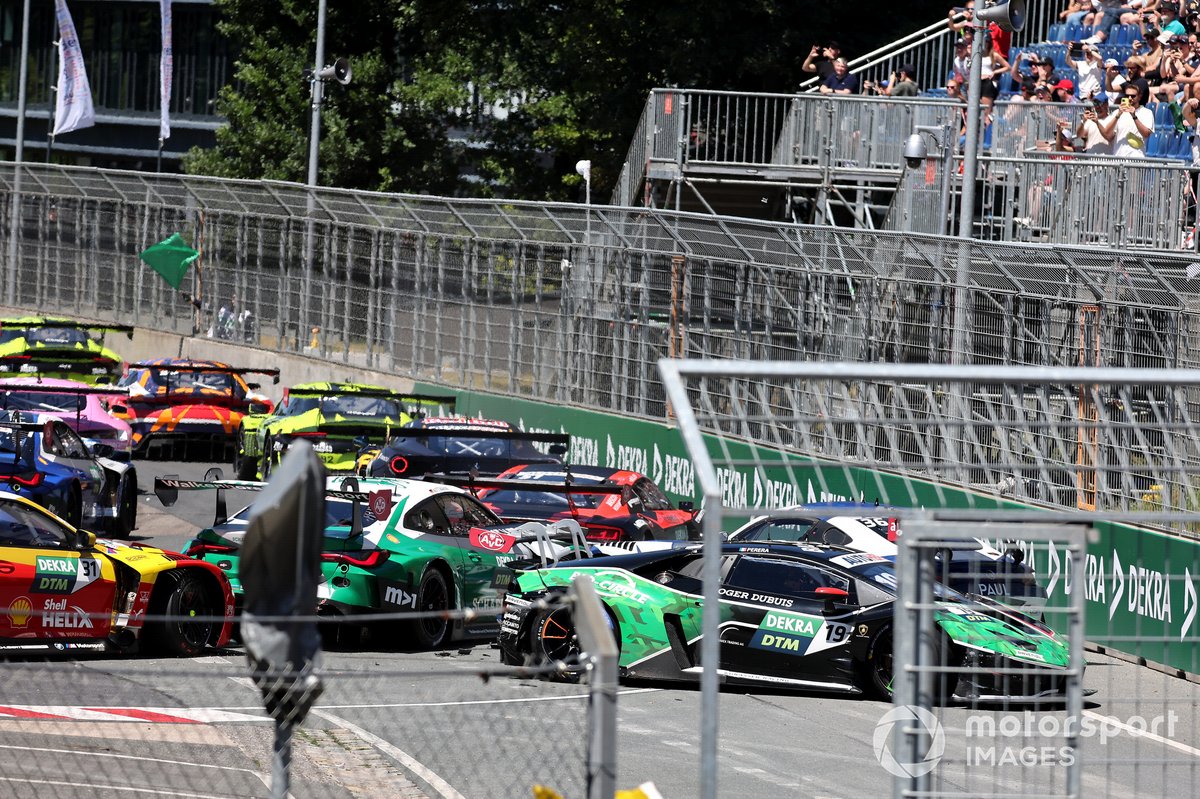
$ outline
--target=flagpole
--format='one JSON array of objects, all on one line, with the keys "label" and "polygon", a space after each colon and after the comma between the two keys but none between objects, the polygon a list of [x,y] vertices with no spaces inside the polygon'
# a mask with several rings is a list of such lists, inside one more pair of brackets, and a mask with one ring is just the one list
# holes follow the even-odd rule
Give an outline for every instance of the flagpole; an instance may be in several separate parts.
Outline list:
[{"label": "flagpole", "polygon": [[14,305],[17,271],[18,238],[20,222],[22,167],[27,96],[28,54],[29,32],[30,0],[24,0],[23,7],[19,75],[18,113],[17,118],[13,188],[10,200],[10,226],[8,248],[8,261],[5,278],[5,303],[10,306]]},{"label": "flagpole", "polygon": [[[45,163],[49,164],[55,140],[55,133],[57,118],[57,97],[58,87],[57,82],[50,87],[51,99],[47,131],[47,143],[45,157]],[[60,41],[52,40],[51,74],[57,74],[58,68],[58,63],[61,59]]]},{"label": "flagpole", "polygon": [[164,146],[164,140],[161,136],[158,140],[158,144],[156,162],[156,173],[161,173],[162,157]]}]

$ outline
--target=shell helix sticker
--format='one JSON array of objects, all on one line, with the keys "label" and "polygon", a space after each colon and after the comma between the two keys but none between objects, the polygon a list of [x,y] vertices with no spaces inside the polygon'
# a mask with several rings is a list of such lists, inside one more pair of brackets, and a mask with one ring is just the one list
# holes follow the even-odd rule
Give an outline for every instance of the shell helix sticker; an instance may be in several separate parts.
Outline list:
[{"label": "shell helix sticker", "polygon": [[30,591],[34,593],[70,594],[78,591],[100,577],[100,564],[94,557],[71,557],[37,556],[33,581]]},{"label": "shell helix sticker", "polygon": [[844,644],[849,638],[852,629],[850,625],[829,621],[817,616],[768,610],[748,645],[760,649],[799,656],[809,655]]}]

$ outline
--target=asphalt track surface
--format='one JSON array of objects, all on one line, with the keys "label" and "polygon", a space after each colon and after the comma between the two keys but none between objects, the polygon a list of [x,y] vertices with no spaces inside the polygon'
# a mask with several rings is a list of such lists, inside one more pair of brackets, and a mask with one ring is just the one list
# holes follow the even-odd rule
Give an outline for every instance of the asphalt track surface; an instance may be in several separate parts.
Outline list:
[{"label": "asphalt track surface", "polygon": [[[481,680],[478,674],[498,664],[497,652],[485,642],[468,642],[442,652],[408,652],[369,644],[359,651],[326,653],[326,690],[295,739],[290,784],[296,797],[530,797],[533,783],[544,783],[571,797],[584,796],[586,709],[581,686],[510,677]],[[198,659],[170,660],[103,656],[13,657],[6,661],[0,691],[0,795],[16,797],[254,797],[270,795],[272,726],[263,713],[259,694],[246,678],[244,653],[234,647]],[[890,706],[877,701],[796,693],[727,691],[721,695],[719,795],[734,797],[865,797],[891,794],[893,780],[876,758],[877,725]],[[1200,786],[1200,686],[1092,653],[1084,683],[1096,693],[1088,699],[1081,750],[1083,796],[1198,796]],[[1068,772],[1056,733],[1066,724],[1062,711],[1002,712],[947,708],[939,713],[946,745],[933,787],[957,795],[1062,795]],[[691,686],[624,685],[618,703],[619,787],[652,781],[668,799],[698,796],[699,692]],[[212,495],[186,494],[169,512],[145,492],[135,539],[177,550],[213,515]],[[138,462],[141,485],[148,488],[155,473],[201,478],[207,465]],[[986,718],[997,727],[987,736]]]}]

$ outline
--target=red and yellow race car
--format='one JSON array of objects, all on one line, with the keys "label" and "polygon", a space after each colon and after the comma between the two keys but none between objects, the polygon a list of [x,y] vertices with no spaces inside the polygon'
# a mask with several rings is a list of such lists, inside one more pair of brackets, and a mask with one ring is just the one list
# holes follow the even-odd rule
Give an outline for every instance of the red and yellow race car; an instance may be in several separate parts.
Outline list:
[{"label": "red and yellow race car", "polygon": [[233,625],[234,597],[228,580],[217,566],[156,548],[96,538],[93,533],[75,528],[34,503],[14,494],[0,491],[0,648],[85,648],[125,651],[139,650],[175,656],[191,656],[210,646],[221,647],[229,642]]},{"label": "red and yellow race car", "polygon": [[129,398],[112,405],[113,415],[131,424],[134,455],[225,461],[231,460],[242,418],[249,413],[270,413],[274,406],[271,400],[257,392],[259,385],[245,381],[245,374],[269,375],[278,384],[280,372],[276,369],[236,368],[220,362],[189,359],[159,359],[130,365],[118,385],[129,392]]}]

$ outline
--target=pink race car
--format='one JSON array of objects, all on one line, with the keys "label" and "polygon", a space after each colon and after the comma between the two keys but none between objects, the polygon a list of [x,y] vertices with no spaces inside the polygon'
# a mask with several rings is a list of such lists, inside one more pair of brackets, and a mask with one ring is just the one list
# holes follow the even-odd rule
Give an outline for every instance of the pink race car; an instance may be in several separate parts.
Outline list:
[{"label": "pink race car", "polygon": [[0,379],[0,411],[21,411],[57,417],[78,433],[99,456],[122,460],[129,460],[132,444],[132,432],[128,423],[112,415],[108,410],[106,398],[127,396],[127,391],[114,387],[94,387],[78,381],[53,378],[24,377]]}]

